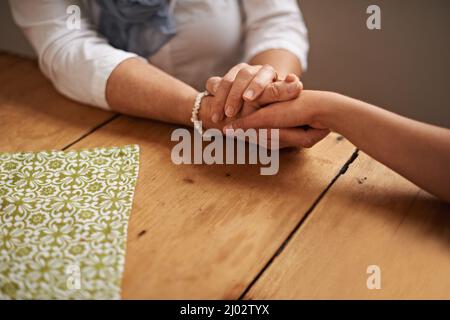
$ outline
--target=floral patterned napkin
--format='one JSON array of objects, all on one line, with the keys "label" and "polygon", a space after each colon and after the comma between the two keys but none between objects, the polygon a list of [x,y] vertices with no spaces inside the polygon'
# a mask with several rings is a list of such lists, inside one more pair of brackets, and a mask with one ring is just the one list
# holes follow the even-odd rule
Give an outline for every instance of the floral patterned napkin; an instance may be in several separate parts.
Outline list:
[{"label": "floral patterned napkin", "polygon": [[128,218],[131,210],[133,196],[139,168],[139,147],[135,145],[122,147],[102,148],[77,151],[55,151],[11,153],[0,153],[0,299],[119,299],[121,279],[123,270]]}]

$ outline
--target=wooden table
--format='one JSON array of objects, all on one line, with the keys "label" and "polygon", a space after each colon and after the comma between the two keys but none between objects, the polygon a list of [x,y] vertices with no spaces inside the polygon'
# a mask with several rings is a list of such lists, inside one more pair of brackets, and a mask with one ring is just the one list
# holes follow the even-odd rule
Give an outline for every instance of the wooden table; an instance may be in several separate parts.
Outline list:
[{"label": "wooden table", "polygon": [[[53,149],[66,149],[133,144],[139,144],[141,148],[140,172],[129,227],[125,271],[123,281],[123,298],[288,299],[333,298],[369,299],[392,298],[450,298],[450,206],[437,200],[363,153],[341,137],[333,134],[310,150],[281,152],[279,175],[273,176],[260,176],[258,167],[241,165],[188,165],[176,166],[171,162],[170,153],[173,145],[169,137],[175,126],[115,114],[84,106],[65,98],[58,94],[40,72],[36,62],[6,54],[0,54],[0,151],[7,152]],[[367,267],[377,265],[381,272],[381,289],[367,289]]]}]

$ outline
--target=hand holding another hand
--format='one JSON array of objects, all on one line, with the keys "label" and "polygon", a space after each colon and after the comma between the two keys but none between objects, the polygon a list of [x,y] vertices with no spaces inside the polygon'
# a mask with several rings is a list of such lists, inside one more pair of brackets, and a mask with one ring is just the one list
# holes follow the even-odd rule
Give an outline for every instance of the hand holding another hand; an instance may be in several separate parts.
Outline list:
[{"label": "hand holding another hand", "polygon": [[224,115],[229,118],[237,116],[240,112],[245,102],[255,102],[262,94],[267,86],[278,80],[278,76],[274,68],[268,65],[249,65],[245,63],[240,63],[234,67],[222,77],[212,77],[206,81],[206,89],[216,97],[211,109],[211,119],[213,123],[218,123],[224,119]]},{"label": "hand holding another hand", "polygon": [[252,113],[239,118],[224,126],[223,130],[224,134],[233,135],[233,130],[241,129],[246,130],[250,128],[276,128],[280,129],[279,137],[280,141],[280,148],[292,146],[297,146],[309,148],[313,146],[327,136],[330,131],[325,123],[323,123],[318,115],[321,113],[322,106],[327,104],[324,100],[327,96],[326,92],[304,90],[297,98],[288,101],[273,103]]},{"label": "hand holding another hand", "polygon": [[[206,89],[213,95],[204,99],[201,118],[206,128],[213,127],[229,129],[242,129],[257,128],[266,129],[275,128],[280,129],[279,136],[279,147],[311,147],[330,133],[325,127],[314,126],[305,112],[314,111],[314,99],[309,92],[305,98],[302,93],[303,85],[295,74],[290,74],[283,80],[277,80],[277,75],[274,69],[269,66],[252,66],[245,64],[239,64],[233,68],[223,77],[211,77],[206,84]],[[299,108],[298,103],[308,107]]]}]

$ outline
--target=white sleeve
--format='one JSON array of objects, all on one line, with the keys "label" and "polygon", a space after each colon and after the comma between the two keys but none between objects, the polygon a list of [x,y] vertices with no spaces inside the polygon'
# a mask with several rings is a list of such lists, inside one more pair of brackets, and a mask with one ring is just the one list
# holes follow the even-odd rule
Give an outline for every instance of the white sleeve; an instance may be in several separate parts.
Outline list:
[{"label": "white sleeve", "polygon": [[[84,11],[81,1],[75,0],[9,0],[15,22],[19,25],[39,56],[39,65],[42,71],[52,82],[58,91],[68,97],[78,101],[109,110],[105,95],[105,91],[108,78],[116,66],[126,59],[137,55],[116,49],[109,45],[106,40],[98,35],[90,25],[87,12]],[[67,23],[70,16],[66,11],[70,5],[78,5],[81,9],[81,25],[79,29],[68,28]]]},{"label": "white sleeve", "polygon": [[307,58],[309,47],[307,30],[297,0],[246,0],[242,2],[245,15],[245,52],[244,57],[245,61],[249,61],[257,54],[270,49],[284,49],[288,50],[297,56],[300,61],[303,70],[307,69]]}]

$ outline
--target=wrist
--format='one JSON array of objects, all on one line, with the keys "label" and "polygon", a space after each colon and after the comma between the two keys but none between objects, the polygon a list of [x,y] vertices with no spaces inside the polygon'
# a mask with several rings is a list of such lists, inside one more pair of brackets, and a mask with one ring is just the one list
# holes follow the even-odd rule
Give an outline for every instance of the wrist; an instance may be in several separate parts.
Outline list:
[{"label": "wrist", "polygon": [[314,117],[314,121],[318,126],[329,129],[335,132],[339,132],[339,125],[341,122],[340,118],[344,111],[342,110],[344,106],[343,100],[344,96],[334,92],[328,92],[319,92],[320,98],[316,100],[318,101],[314,108],[315,112]]},{"label": "wrist", "polygon": [[193,90],[186,94],[186,95],[183,100],[183,102],[181,105],[182,110],[181,110],[180,114],[182,115],[181,123],[188,126],[193,126],[191,119],[195,101],[196,97],[200,93],[195,90]]},{"label": "wrist", "polygon": [[[221,129],[224,125],[224,123],[213,123],[211,119],[211,103],[214,98],[213,96],[204,96],[201,100],[200,104],[200,108],[197,115],[197,120],[202,122],[203,130],[214,128]],[[187,107],[185,107],[187,116],[186,115],[187,120],[186,124],[192,127],[194,126],[191,120],[196,98],[200,92],[196,92],[196,93],[187,99],[186,98],[186,103]]]}]

